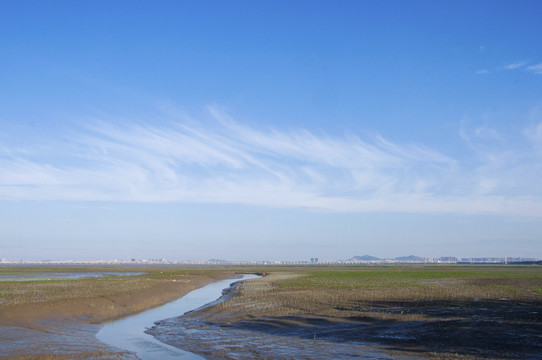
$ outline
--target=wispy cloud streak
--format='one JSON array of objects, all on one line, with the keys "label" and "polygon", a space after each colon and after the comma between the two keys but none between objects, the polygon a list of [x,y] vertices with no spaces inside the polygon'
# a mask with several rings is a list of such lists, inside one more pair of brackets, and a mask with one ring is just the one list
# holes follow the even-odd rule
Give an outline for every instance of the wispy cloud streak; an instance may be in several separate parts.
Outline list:
[{"label": "wispy cloud streak", "polygon": [[527,61],[518,61],[505,66],[505,69],[512,70],[514,70],[522,67],[526,65],[527,63]]},{"label": "wispy cloud streak", "polygon": [[539,75],[542,74],[542,63],[540,63],[535,65],[529,66],[526,69],[529,71]]},{"label": "wispy cloud streak", "polygon": [[43,138],[44,149],[38,149],[39,144],[23,146],[0,138],[0,199],[42,200],[235,203],[274,207],[297,207],[334,212],[364,212],[483,213],[542,216],[542,185],[537,184],[542,175],[542,156],[532,149],[540,149],[542,136],[524,135],[528,145],[510,147],[494,129],[482,128],[462,132],[463,139],[470,150],[470,158],[456,158],[418,144],[397,144],[381,136],[364,139],[352,134],[338,137],[315,133],[305,129],[290,131],[274,129],[260,129],[240,124],[216,107],[209,107],[212,122],[201,123],[173,114],[162,115],[158,125],[144,122],[92,119],[89,126],[56,139]]}]

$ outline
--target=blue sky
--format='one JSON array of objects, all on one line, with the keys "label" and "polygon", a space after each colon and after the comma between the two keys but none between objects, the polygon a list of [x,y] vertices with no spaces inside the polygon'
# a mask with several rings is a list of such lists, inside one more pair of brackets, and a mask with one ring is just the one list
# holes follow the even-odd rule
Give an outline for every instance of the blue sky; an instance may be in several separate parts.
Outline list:
[{"label": "blue sky", "polygon": [[50,1],[1,2],[0,9],[0,259],[121,259],[133,257],[179,259],[343,259],[367,253],[386,258],[414,253],[421,256],[542,256],[542,4],[538,1],[258,1]]}]

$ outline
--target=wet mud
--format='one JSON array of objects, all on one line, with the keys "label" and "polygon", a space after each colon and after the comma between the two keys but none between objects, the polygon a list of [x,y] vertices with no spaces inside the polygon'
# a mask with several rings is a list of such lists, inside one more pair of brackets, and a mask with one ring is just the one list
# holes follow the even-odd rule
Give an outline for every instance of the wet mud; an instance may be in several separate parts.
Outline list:
[{"label": "wet mud", "polygon": [[138,359],[134,355],[122,350],[113,348],[98,341],[94,335],[101,326],[65,321],[41,321],[34,327],[20,327],[0,326],[0,337],[1,341],[0,352],[0,359],[15,359],[22,360],[31,359],[35,360],[46,359],[70,359],[131,360]]},{"label": "wet mud", "polygon": [[347,359],[351,358],[364,359],[398,359],[402,357],[392,357],[379,350],[361,343],[343,342],[339,343],[321,339],[311,339],[302,332],[298,332],[291,328],[288,332],[280,331],[261,331],[264,329],[243,328],[243,326],[224,326],[208,323],[199,319],[181,317],[162,321],[148,331],[160,341],[206,357],[212,359]]},{"label": "wet mud", "polygon": [[378,320],[368,317],[342,319],[315,317],[299,317],[293,316],[256,318],[225,324],[214,323],[193,315],[158,322],[149,332],[161,341],[211,358],[222,359],[343,359],[351,358],[380,359],[420,359],[433,358],[466,359],[542,359],[542,327],[536,324],[510,325],[500,321],[476,320],[408,321]]}]

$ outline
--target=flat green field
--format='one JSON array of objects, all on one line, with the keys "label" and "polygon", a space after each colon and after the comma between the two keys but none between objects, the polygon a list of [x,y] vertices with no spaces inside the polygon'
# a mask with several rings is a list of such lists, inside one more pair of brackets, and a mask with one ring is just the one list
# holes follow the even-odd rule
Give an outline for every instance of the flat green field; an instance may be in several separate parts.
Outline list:
[{"label": "flat green field", "polygon": [[414,302],[419,301],[475,301],[488,300],[533,301],[540,300],[542,285],[542,268],[538,266],[426,266],[422,267],[412,266],[388,266],[384,267],[359,267],[355,268],[311,269],[303,276],[280,281],[275,285],[281,289],[297,290],[310,289],[325,289],[328,294],[340,294],[342,302],[353,297],[358,300],[391,302],[398,301]]}]

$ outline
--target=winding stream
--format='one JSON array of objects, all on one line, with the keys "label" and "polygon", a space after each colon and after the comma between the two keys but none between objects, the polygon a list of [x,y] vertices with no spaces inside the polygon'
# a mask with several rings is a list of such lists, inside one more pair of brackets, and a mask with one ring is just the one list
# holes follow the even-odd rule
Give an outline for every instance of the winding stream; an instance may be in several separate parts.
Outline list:
[{"label": "winding stream", "polygon": [[218,299],[222,294],[222,290],[230,286],[233,281],[245,280],[258,277],[255,275],[243,275],[242,279],[228,279],[215,282],[190,292],[181,298],[177,300],[156,308],[151,309],[138,314],[114,321],[106,323],[96,335],[97,339],[109,345],[136,353],[138,357],[144,360],[191,359],[205,359],[199,355],[170,346],[157,340],[152,336],[144,332],[146,328],[152,327],[156,321],[179,316],[189,311],[194,310]]}]

